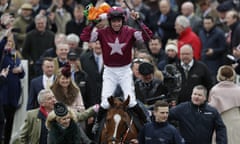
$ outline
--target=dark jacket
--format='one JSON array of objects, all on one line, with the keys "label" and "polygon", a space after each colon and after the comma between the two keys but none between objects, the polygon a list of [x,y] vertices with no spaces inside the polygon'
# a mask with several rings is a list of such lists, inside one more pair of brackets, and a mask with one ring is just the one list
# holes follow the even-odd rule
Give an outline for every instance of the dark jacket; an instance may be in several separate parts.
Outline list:
[{"label": "dark jacket", "polygon": [[158,28],[161,27],[164,33],[164,37],[162,39],[163,44],[163,48],[164,48],[166,44],[168,39],[176,39],[177,37],[177,35],[174,27],[175,23],[175,18],[176,20],[177,15],[174,11],[170,10],[170,12],[165,16],[167,17],[165,22],[164,22],[160,24],[158,24],[160,16],[161,16],[161,12],[160,11],[155,13],[151,18],[151,21],[149,21],[149,27],[155,34],[158,33]]},{"label": "dark jacket", "polygon": [[[2,133],[2,131],[4,123],[4,116],[2,104],[0,101],[0,136]],[[5,78],[2,74],[0,77],[0,87],[1,87],[5,84],[7,79],[6,80],[6,76]],[[0,99],[2,102],[1,98],[0,96]]]},{"label": "dark jacket", "polygon": [[[212,75],[216,75],[217,73],[218,68],[223,64],[223,54],[227,51],[226,46],[226,42],[224,32],[218,28],[214,27],[209,31],[206,31],[203,29],[200,30],[199,35],[200,39],[202,43],[202,46],[201,59],[208,67]],[[211,48],[213,49],[213,53],[211,56],[207,56],[206,53],[209,48]]]},{"label": "dark jacket", "polygon": [[40,32],[35,29],[27,33],[27,35],[25,39],[23,47],[23,51],[22,53],[24,58],[32,61],[35,62],[39,59],[42,54],[46,49],[54,47],[54,33],[50,32],[52,31],[47,30],[44,32]]},{"label": "dark jacket", "polygon": [[74,72],[74,80],[76,84],[79,88],[81,92],[82,97],[84,102],[84,104],[86,107],[90,107],[91,105],[90,106],[87,100],[90,96],[91,98],[91,89],[89,85],[89,78],[87,73],[81,70],[80,71]]},{"label": "dark jacket", "polygon": [[55,121],[54,120],[51,124],[51,128],[49,132],[49,136],[48,141],[49,144],[90,144],[91,142],[92,141],[87,138],[82,136],[84,135],[87,136],[83,133],[82,132],[84,131],[80,131],[80,130],[76,123],[72,120],[71,120],[68,128],[64,129]]},{"label": "dark jacket", "polygon": [[161,62],[164,61],[165,57],[166,59],[165,49],[164,51],[163,47],[159,50],[161,51],[157,54],[152,54],[150,51],[150,53],[153,58],[154,62],[156,65]]},{"label": "dark jacket", "polygon": [[144,81],[138,79],[135,83],[135,90],[137,99],[138,99],[143,103],[148,105],[152,105],[154,104],[156,100],[149,100],[152,99],[155,97],[157,97],[163,95],[167,95],[167,90],[165,86],[163,85],[162,81],[158,80],[159,79],[154,79],[149,83],[147,84],[143,82]]},{"label": "dark jacket", "polygon": [[213,85],[213,83],[211,77],[210,72],[206,65],[199,61],[194,60],[193,66],[190,69],[188,73],[188,78],[185,77],[185,74],[183,69],[179,62],[179,64],[177,66],[177,67],[180,72],[182,76],[182,85],[181,90],[179,94],[178,102],[180,103],[183,102],[188,101],[192,98],[191,97],[193,87],[197,85],[201,85],[205,86],[209,91]]},{"label": "dark jacket", "polygon": [[176,128],[167,122],[160,123],[154,122],[149,123],[145,124],[143,128],[140,132],[138,138],[139,144],[184,144],[184,140],[183,139]]},{"label": "dark jacket", "polygon": [[[84,27],[86,27],[86,18],[84,17],[83,21],[79,23],[78,22],[77,24],[75,19],[69,21],[66,25],[66,33],[67,35],[73,33],[79,36],[79,34],[81,34]],[[80,42],[80,46],[82,46],[82,42]]]},{"label": "dark jacket", "polygon": [[1,88],[2,84],[3,86],[6,81],[7,80],[6,77],[2,76],[0,76],[0,86]]},{"label": "dark jacket", "polygon": [[179,126],[181,135],[182,135],[185,140],[186,144],[211,144],[212,142],[212,138],[214,130],[216,131],[216,144],[227,144],[227,141],[226,128],[219,113],[218,113],[216,109],[210,106],[206,103],[202,105],[198,106],[195,105],[191,102],[184,102],[186,103],[182,103],[171,109],[170,108],[169,119],[175,120],[179,121]]},{"label": "dark jacket", "polygon": [[[232,30],[231,35],[231,41],[230,45],[231,47],[230,46],[231,50],[232,50],[232,49],[237,47],[240,43],[240,38],[239,40],[240,34],[240,21],[238,21],[236,22],[230,26],[231,32]],[[231,51],[229,51],[231,52],[233,51]]]},{"label": "dark jacket", "polygon": [[1,64],[0,69],[6,68],[6,67],[10,66],[9,68],[9,72],[8,74],[6,83],[0,88],[0,101],[5,105],[9,105],[16,108],[18,107],[18,102],[21,95],[22,88],[20,79],[22,79],[25,75],[24,69],[21,73],[15,74],[12,71],[13,68],[16,67],[20,66],[21,62],[22,61],[18,58],[15,59],[13,55],[9,52],[4,50],[4,47],[7,42],[7,38],[5,36],[0,43],[0,54]]},{"label": "dark jacket", "polygon": [[101,98],[102,82],[102,71],[100,74],[98,71],[98,67],[94,56],[93,51],[89,50],[87,52],[82,55],[80,59],[82,67],[83,70],[88,74],[89,86],[91,90],[91,96],[89,97],[87,97],[85,105],[87,107],[91,106],[97,103],[100,103]]},{"label": "dark jacket", "polygon": [[43,89],[44,89],[43,82],[43,75],[38,77],[37,77],[31,80],[30,89],[29,95],[28,97],[27,110],[38,108],[39,106],[37,98],[39,92]]},{"label": "dark jacket", "polygon": [[173,64],[175,67],[179,62],[179,58],[176,56],[175,58],[171,58],[166,56],[164,60],[160,61],[157,65],[158,69],[162,71],[164,71],[166,65],[171,64]]}]

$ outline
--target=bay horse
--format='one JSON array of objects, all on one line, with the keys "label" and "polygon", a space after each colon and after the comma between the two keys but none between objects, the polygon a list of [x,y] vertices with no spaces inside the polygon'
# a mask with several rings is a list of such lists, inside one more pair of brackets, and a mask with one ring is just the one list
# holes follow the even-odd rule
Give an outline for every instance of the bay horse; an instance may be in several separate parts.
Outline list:
[{"label": "bay horse", "polygon": [[130,101],[130,97],[128,95],[128,98],[124,101],[123,102],[119,99],[112,96],[108,98],[108,101],[110,105],[110,107],[107,112],[106,119],[102,130],[100,136],[100,144],[129,144],[132,139],[137,139],[138,131],[133,121],[133,117],[130,116],[127,111],[129,102]]}]

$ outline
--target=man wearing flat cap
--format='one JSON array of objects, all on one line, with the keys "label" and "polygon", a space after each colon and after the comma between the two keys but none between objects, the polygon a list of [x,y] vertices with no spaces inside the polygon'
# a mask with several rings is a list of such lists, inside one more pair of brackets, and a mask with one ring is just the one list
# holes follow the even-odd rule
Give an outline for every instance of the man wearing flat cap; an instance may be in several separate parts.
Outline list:
[{"label": "man wearing flat cap", "polygon": [[217,19],[216,20],[216,27],[218,27],[224,31],[226,35],[229,31],[229,29],[225,22],[225,19],[227,11],[228,11],[232,9],[232,6],[227,3],[224,2],[224,3],[219,4],[217,8],[216,8],[218,15]]},{"label": "man wearing flat cap", "polygon": [[89,84],[89,80],[88,73],[87,73],[83,70],[82,69],[81,63],[79,59],[79,55],[77,54],[75,50],[70,50],[67,56],[69,64],[71,65],[71,77],[72,79],[76,84],[79,88],[83,97],[84,104],[87,108],[91,106],[93,106],[87,102],[87,98],[88,100],[90,96],[91,98],[91,92]]},{"label": "man wearing flat cap", "polygon": [[79,58],[75,50],[70,50],[67,56],[68,60],[77,60]]},{"label": "man wearing flat cap", "polygon": [[143,62],[143,63],[139,65],[139,67],[140,79],[137,79],[135,83],[135,90],[137,99],[138,99],[143,103],[147,105],[151,105],[154,104],[155,101],[150,99],[154,99],[152,98],[157,97],[163,95],[167,95],[167,90],[165,86],[163,84],[161,80],[154,78],[154,66],[151,64],[147,62]]},{"label": "man wearing flat cap", "polygon": [[28,3],[24,3],[21,7],[20,14],[20,16],[16,18],[16,20],[14,22],[13,27],[13,31],[16,33],[14,33],[16,37],[17,44],[16,45],[20,48],[22,48],[24,40],[26,36],[26,32],[28,25],[32,23],[33,22],[32,13],[32,5]]}]

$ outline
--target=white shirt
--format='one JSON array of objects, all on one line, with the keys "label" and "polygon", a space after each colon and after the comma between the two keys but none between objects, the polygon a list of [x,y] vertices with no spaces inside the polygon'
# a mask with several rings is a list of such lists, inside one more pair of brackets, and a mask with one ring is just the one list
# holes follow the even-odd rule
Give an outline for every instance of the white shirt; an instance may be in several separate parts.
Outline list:
[{"label": "white shirt", "polygon": [[48,83],[47,83],[49,80],[49,87],[53,84],[54,80],[54,75],[50,76],[52,77],[47,77],[44,73],[43,78],[43,85],[45,89],[48,89]]},{"label": "white shirt", "polygon": [[[181,66],[182,66],[184,70],[188,70],[189,71],[193,65],[194,61],[195,60],[191,60],[190,63],[186,64],[184,64],[181,60]],[[186,66],[184,65],[188,65],[188,69]]]},{"label": "white shirt", "polygon": [[[103,65],[103,61],[102,54],[98,55],[94,53],[95,60],[96,62],[98,66],[98,71],[101,72]],[[97,59],[98,59],[98,63],[96,60]],[[97,58],[97,57],[98,57],[99,58]]]}]

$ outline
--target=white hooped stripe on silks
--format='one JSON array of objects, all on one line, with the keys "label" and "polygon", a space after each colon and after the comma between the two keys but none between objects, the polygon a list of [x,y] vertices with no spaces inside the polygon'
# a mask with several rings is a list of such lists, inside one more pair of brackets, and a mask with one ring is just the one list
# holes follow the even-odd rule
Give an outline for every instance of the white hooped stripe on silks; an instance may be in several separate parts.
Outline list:
[{"label": "white hooped stripe on silks", "polygon": [[121,116],[119,114],[115,114],[113,118],[114,118],[115,123],[115,127],[113,137],[116,138],[118,126],[121,120]]}]

